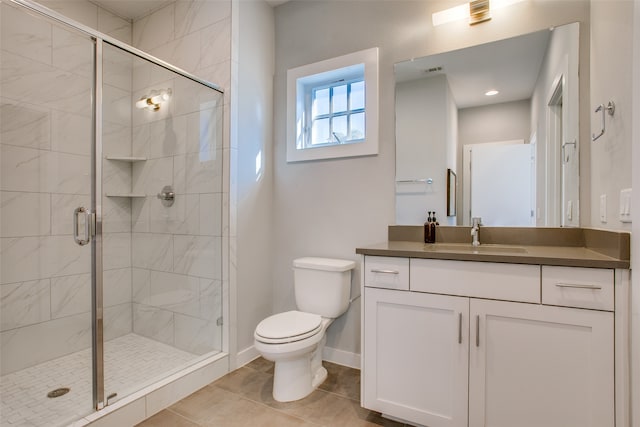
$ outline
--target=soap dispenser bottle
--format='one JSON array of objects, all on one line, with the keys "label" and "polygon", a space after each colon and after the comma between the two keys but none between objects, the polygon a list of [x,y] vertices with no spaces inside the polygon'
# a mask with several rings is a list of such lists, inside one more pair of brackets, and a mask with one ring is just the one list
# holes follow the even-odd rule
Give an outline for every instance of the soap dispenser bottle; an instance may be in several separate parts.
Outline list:
[{"label": "soap dispenser bottle", "polygon": [[428,243],[435,243],[436,239],[436,228],[439,223],[437,222],[436,215],[435,217],[436,212],[434,211],[432,216],[432,220],[430,224],[429,225],[430,230],[429,232],[430,238],[430,242]]},{"label": "soap dispenser bottle", "polygon": [[431,239],[430,232],[431,232],[430,227],[432,221],[431,212],[432,211],[428,211],[428,216],[426,221],[424,224],[424,241],[425,243],[429,243]]},{"label": "soap dispenser bottle", "polygon": [[[435,243],[435,217],[432,213],[431,211],[429,211],[429,215],[426,223],[425,224],[425,243]],[[435,212],[433,212],[433,214],[435,214]]]}]

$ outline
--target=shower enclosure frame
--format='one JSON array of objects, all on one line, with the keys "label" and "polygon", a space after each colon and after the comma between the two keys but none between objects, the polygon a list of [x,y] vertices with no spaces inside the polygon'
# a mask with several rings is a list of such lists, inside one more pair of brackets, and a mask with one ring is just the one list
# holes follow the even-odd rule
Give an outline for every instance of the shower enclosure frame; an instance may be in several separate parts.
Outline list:
[{"label": "shower enclosure frame", "polygon": [[105,398],[104,383],[104,317],[103,294],[103,244],[102,223],[103,219],[101,198],[102,194],[102,160],[103,155],[102,128],[103,109],[102,89],[103,77],[102,64],[104,43],[116,47],[220,93],[224,96],[224,91],[220,86],[197,77],[192,74],[94,29],[74,21],[61,14],[30,0],[3,0],[63,24],[87,35],[94,42],[93,57],[93,65],[92,134],[93,138],[91,150],[92,159],[90,176],[91,184],[91,206],[85,213],[85,221],[90,221],[91,264],[92,346],[92,377],[93,405],[96,412],[108,405],[109,396]]}]

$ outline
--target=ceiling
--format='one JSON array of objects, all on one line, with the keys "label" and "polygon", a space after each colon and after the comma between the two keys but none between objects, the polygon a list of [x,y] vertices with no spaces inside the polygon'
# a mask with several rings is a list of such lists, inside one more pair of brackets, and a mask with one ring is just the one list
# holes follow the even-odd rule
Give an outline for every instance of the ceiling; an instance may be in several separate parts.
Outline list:
[{"label": "ceiling", "polygon": [[92,2],[119,16],[133,21],[134,20],[141,18],[171,3],[174,0],[89,0]]},{"label": "ceiling", "polygon": [[[414,80],[438,74],[446,74],[456,105],[461,108],[526,99],[530,98],[536,83],[539,70],[547,48],[550,32],[545,30],[522,36],[450,52],[414,59],[397,64],[395,70],[397,82]],[[135,20],[145,16],[169,4],[175,0],[90,0],[100,6],[126,19]],[[490,89],[499,89],[500,94],[489,99],[483,94]],[[289,0],[265,0],[273,7],[287,2]],[[441,67],[442,71],[426,72],[427,69]]]},{"label": "ceiling", "polygon": [[[121,17],[132,21],[143,17],[171,3],[176,0],[89,0],[92,2]],[[271,7],[275,7],[281,4],[288,2],[290,0],[265,0]],[[205,0],[208,1],[220,1],[218,0]]]},{"label": "ceiling", "polygon": [[[540,68],[546,52],[551,31],[544,30],[535,33],[459,50],[410,60],[395,65],[396,82],[409,81],[440,74],[446,74],[452,94],[458,108],[467,108],[475,106],[529,99],[534,90]],[[483,94],[492,89],[500,90],[500,94],[489,98]],[[427,72],[426,70],[442,67],[440,71]]]}]

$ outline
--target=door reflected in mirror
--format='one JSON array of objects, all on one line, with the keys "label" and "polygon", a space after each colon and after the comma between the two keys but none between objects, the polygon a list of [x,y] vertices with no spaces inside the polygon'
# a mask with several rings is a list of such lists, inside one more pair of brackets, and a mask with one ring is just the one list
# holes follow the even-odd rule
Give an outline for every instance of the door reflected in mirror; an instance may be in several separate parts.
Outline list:
[{"label": "door reflected in mirror", "polygon": [[[486,226],[579,226],[579,110],[578,53],[579,23],[574,23],[517,37],[395,64],[396,92],[396,224],[422,224],[428,211],[446,212],[448,225],[469,225],[471,217],[481,217]],[[450,173],[457,175],[456,202],[451,202]],[[456,205],[454,217],[448,215]]]}]

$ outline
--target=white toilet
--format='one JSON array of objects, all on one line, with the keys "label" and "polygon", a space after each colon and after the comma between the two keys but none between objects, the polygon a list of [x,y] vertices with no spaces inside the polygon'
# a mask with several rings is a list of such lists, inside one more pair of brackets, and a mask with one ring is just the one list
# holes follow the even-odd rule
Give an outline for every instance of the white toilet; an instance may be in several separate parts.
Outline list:
[{"label": "white toilet", "polygon": [[305,398],[327,378],[327,371],[322,365],[322,350],[326,341],[325,332],[334,319],[345,313],[349,305],[351,282],[351,271],[355,266],[355,261],[308,257],[294,260],[293,264],[294,276],[294,289],[297,308],[302,311],[289,311],[271,316],[258,323],[254,334],[256,350],[266,359],[275,362],[273,396],[276,401],[287,402]]}]

